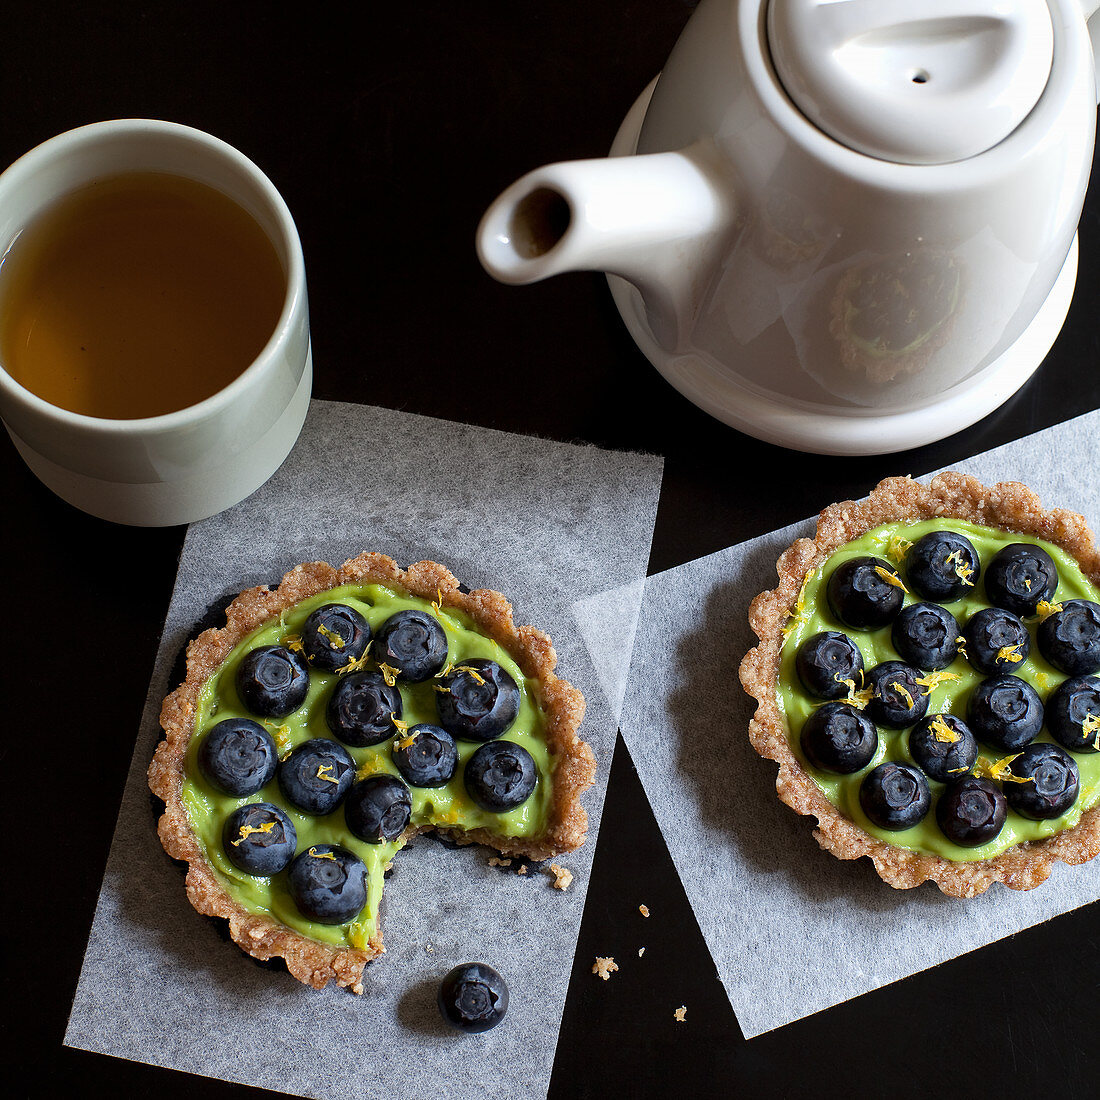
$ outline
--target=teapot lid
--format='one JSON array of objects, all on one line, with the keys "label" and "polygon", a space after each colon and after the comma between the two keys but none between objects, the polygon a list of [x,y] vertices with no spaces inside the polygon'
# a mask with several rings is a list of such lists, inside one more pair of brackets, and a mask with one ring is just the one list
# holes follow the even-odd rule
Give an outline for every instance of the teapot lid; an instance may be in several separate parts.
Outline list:
[{"label": "teapot lid", "polygon": [[907,164],[943,164],[980,154],[1008,136],[1033,108],[1046,86],[1053,60],[1053,31],[1047,0],[830,0],[770,0],[767,16],[768,45],[777,74],[789,97],[808,119],[838,142],[872,157]]}]

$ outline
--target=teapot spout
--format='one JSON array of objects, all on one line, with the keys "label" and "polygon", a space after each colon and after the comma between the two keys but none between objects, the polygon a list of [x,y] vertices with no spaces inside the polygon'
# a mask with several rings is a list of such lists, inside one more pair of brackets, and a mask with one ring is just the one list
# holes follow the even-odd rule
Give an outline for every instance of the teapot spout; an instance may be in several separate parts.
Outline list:
[{"label": "teapot spout", "polygon": [[568,271],[593,270],[616,274],[634,284],[641,294],[649,326],[658,342],[672,352],[680,349],[688,335],[713,251],[720,247],[733,220],[733,204],[718,173],[711,167],[702,143],[684,151],[555,163],[529,173],[505,190],[485,212],[477,232],[478,257],[489,274],[507,284],[527,284]]}]

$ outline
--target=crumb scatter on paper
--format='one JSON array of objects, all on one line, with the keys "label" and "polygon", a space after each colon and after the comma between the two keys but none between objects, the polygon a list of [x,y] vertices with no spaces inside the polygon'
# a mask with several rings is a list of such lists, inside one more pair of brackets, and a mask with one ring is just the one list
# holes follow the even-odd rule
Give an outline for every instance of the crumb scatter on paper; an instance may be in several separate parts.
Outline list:
[{"label": "crumb scatter on paper", "polygon": [[609,979],[612,972],[618,971],[619,968],[613,957],[597,957],[592,967],[591,972],[597,975],[606,982]]},{"label": "crumb scatter on paper", "polygon": [[561,867],[555,863],[550,863],[547,873],[553,875],[554,878],[553,887],[563,891],[567,889],[572,882],[574,877],[571,871],[565,868]]}]

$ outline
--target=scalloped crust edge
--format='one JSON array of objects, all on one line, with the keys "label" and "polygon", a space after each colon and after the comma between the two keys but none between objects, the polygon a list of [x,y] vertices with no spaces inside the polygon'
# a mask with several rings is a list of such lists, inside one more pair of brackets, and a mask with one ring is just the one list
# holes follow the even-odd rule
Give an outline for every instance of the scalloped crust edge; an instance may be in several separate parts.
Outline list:
[{"label": "scalloped crust edge", "polygon": [[778,587],[757,596],[749,607],[749,621],[761,643],[746,654],[739,668],[741,683],[758,705],[748,731],[753,748],[763,757],[779,764],[776,787],[780,799],[800,814],[818,818],[814,836],[822,847],[843,861],[868,856],[881,878],[895,888],[909,889],[931,879],[947,896],[974,897],[997,881],[1015,890],[1032,889],[1046,881],[1056,860],[1077,866],[1100,854],[1100,806],[1086,812],[1076,827],[1043,840],[1020,843],[991,860],[963,863],[901,849],[871,836],[839,812],[827,799],[791,750],[776,691],[784,627],[795,606],[804,578],[822,566],[836,549],[874,528],[892,522],[914,522],[939,517],[960,519],[1046,540],[1071,554],[1094,584],[1100,585],[1100,554],[1083,516],[1063,509],[1044,510],[1035,492],[1019,482],[1004,482],[988,487],[969,475],[951,471],[934,477],[927,486],[903,476],[881,481],[864,500],[836,503],[821,511],[814,539],[798,539],[777,559]]},{"label": "scalloped crust edge", "polygon": [[[588,818],[578,798],[594,781],[596,763],[590,747],[576,736],[586,706],[580,691],[554,674],[557,658],[549,636],[531,626],[514,626],[511,604],[499,593],[486,589],[462,593],[457,580],[443,565],[425,560],[403,570],[389,556],[365,552],[336,568],[322,561],[298,565],[287,573],[275,590],[260,586],[242,592],[226,609],[226,627],[206,630],[188,644],[186,680],[163,703],[160,721],[166,736],[157,748],[147,773],[150,790],[166,804],[157,828],[163,847],[173,858],[187,862],[186,893],[198,913],[228,919],[231,939],[260,961],[281,955],[293,977],[318,989],[332,982],[361,994],[363,967],[385,950],[377,928],[365,949],[332,946],[314,941],[273,920],[251,913],[227,895],[206,859],[181,800],[185,756],[193,731],[197,702],[202,687],[240,641],[263,624],[303,600],[343,584],[381,584],[467,613],[481,631],[503,646],[527,676],[536,680],[538,698],[547,716],[547,742],[557,758],[552,808],[545,832],[534,838],[503,838],[484,828],[469,831],[439,830],[457,841],[489,844],[505,854],[540,860],[577,849],[584,841]],[[410,829],[407,836],[431,830],[431,826]]]}]

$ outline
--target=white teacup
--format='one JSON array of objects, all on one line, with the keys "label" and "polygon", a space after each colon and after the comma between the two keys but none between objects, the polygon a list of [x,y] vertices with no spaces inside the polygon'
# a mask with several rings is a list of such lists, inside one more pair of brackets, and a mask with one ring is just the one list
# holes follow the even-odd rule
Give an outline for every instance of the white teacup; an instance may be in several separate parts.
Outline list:
[{"label": "white teacup", "polygon": [[224,194],[251,215],[272,243],[285,275],[285,295],[278,321],[261,353],[233,381],[206,399],[180,410],[139,419],[109,419],[86,415],[53,405],[20,384],[0,365],[0,415],[18,451],[37,477],[67,502],[98,517],[128,525],[159,526],[187,523],[215,514],[248,496],[276,471],[294,445],[306,415],[313,380],[304,261],[295,225],[279,192],[257,166],[227,143],[193,128],[161,121],[134,119],[95,123],[60,135],[31,150],[0,176],[0,255],[37,216],[65,196],[94,181],[135,172],[163,173],[202,183]]}]

